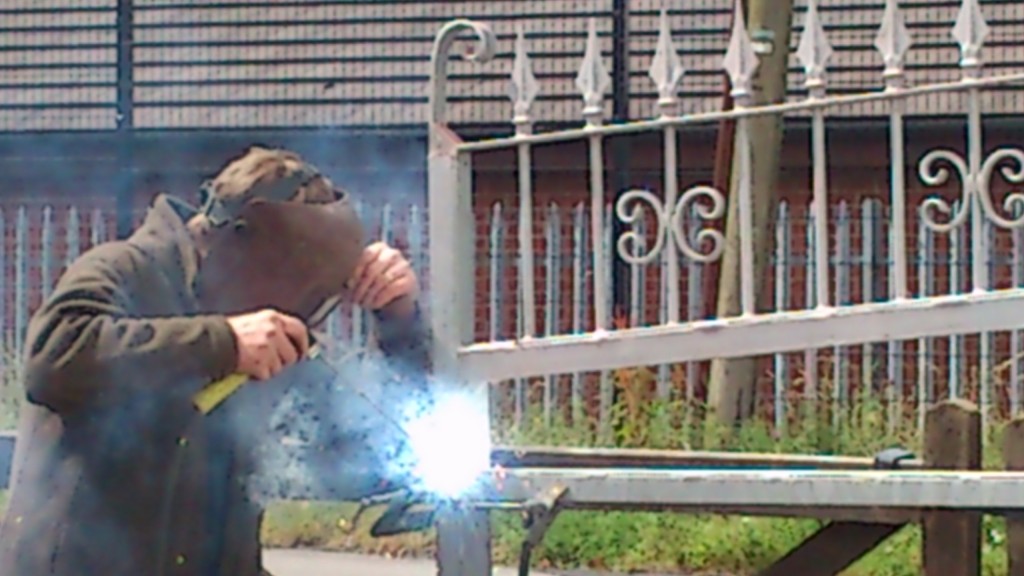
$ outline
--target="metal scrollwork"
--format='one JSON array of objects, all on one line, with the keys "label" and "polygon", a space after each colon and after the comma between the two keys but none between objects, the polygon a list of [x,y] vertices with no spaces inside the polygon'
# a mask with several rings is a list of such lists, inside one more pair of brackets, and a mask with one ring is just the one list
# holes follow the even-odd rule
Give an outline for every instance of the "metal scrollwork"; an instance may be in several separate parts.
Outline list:
[{"label": "metal scrollwork", "polygon": [[[923,212],[922,217],[927,227],[938,232],[947,232],[964,224],[972,207],[972,195],[977,195],[981,215],[991,220],[994,225],[1006,229],[1024,227],[1024,192],[1013,192],[1007,195],[1002,204],[1002,211],[1016,215],[1012,218],[1008,218],[1000,213],[992,199],[991,181],[997,170],[1008,183],[1015,184],[1024,184],[1024,151],[1013,148],[1004,148],[995,151],[987,157],[976,175],[972,174],[964,158],[951,150],[935,150],[922,157],[919,167],[919,175],[922,182],[929,186],[941,186],[949,180],[950,169],[939,162],[949,164],[957,172],[961,182],[960,205],[955,213],[950,203],[944,199],[936,197],[926,199],[922,204]],[[947,222],[939,222],[935,216],[936,212],[951,216]]]},{"label": "metal scrollwork", "polygon": [[677,203],[672,218],[672,228],[678,248],[688,258],[694,261],[706,263],[716,261],[724,251],[725,243],[724,235],[718,230],[713,228],[702,228],[696,234],[695,239],[698,246],[709,239],[713,245],[709,252],[702,253],[692,246],[687,237],[683,223],[683,217],[689,210],[690,205],[702,198],[710,199],[710,205],[704,203],[696,205],[695,210],[697,217],[701,220],[713,220],[721,218],[725,214],[726,202],[721,192],[712,187],[701,185],[688,189],[681,197]]},{"label": "metal scrollwork", "polygon": [[[630,229],[622,234],[617,241],[617,251],[621,258],[629,264],[638,265],[648,264],[656,259],[668,240],[669,235],[683,254],[692,261],[705,263],[717,260],[724,250],[725,240],[721,232],[713,228],[702,228],[694,235],[697,247],[707,241],[711,242],[711,249],[703,253],[691,243],[686,231],[685,216],[691,212],[691,206],[700,199],[709,200],[695,205],[693,211],[700,220],[706,221],[721,218],[725,212],[726,202],[721,192],[711,186],[696,186],[685,191],[672,207],[666,207],[660,198],[648,190],[636,189],[621,194],[615,206],[616,217],[625,224],[630,225]],[[648,250],[644,236],[639,227],[645,203],[654,213],[657,227],[654,234],[654,244]]]},{"label": "metal scrollwork", "polygon": [[[938,232],[947,232],[962,225],[966,220],[969,210],[971,189],[970,185],[971,179],[967,164],[961,156],[950,150],[939,149],[931,151],[922,158],[919,164],[919,177],[926,186],[941,186],[948,181],[950,174],[949,168],[940,164],[940,161],[950,164],[958,173],[961,183],[961,196],[962,203],[955,214],[950,203],[944,199],[937,197],[928,198],[922,204],[922,218],[925,225],[929,228]],[[946,222],[939,222],[933,215],[937,212],[952,217]]]},{"label": "metal scrollwork", "polygon": [[[668,220],[663,203],[656,195],[646,190],[637,189],[625,192],[619,198],[616,204],[616,216],[622,222],[631,226],[630,230],[623,233],[617,241],[617,249],[621,258],[628,263],[635,265],[648,264],[656,258],[664,246]],[[646,240],[638,227],[644,212],[642,203],[649,204],[655,215],[657,222],[654,246],[645,252]]]},{"label": "metal scrollwork", "polygon": [[[1008,219],[998,213],[992,200],[991,179],[997,167],[1001,166],[1001,174],[1008,183],[1015,184],[1024,183],[1024,150],[1010,148],[1004,148],[995,151],[984,161],[977,180],[977,190],[984,209],[990,219],[998,226],[1008,229],[1016,228],[1024,226],[1024,193],[1018,191],[1009,193],[1003,201],[1003,208],[1006,213],[1018,213],[1014,219]],[[1005,164],[1008,160],[1012,164]]]}]

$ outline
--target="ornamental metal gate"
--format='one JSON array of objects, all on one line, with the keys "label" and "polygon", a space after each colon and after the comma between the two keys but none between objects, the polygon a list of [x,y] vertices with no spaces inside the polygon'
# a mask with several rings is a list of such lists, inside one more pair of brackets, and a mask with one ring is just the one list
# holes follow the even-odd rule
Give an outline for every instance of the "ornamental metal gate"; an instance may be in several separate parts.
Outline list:
[{"label": "ornamental metal gate", "polygon": [[[884,59],[884,90],[831,96],[826,87],[827,62],[833,53],[813,0],[808,5],[797,56],[804,67],[807,98],[775,105],[754,106],[750,88],[759,61],[738,1],[731,40],[722,64],[731,81],[734,110],[680,115],[677,93],[686,76],[673,43],[665,11],[650,73],[658,92],[658,117],[624,124],[605,125],[603,96],[611,84],[592,23],[577,84],[583,98],[582,127],[543,134],[532,133],[531,105],[543,87],[532,74],[524,30],[518,33],[512,79],[515,135],[505,138],[463,142],[446,123],[448,55],[460,33],[475,34],[476,48],[467,58],[484,65],[495,56],[497,38],[484,22],[453,20],[435,36],[429,96],[429,209],[431,313],[438,342],[435,365],[444,376],[479,391],[480,410],[487,410],[489,384],[513,379],[720,358],[744,357],[815,348],[1015,329],[1024,326],[1024,289],[991,290],[985,268],[990,248],[983,224],[1008,229],[1024,226],[1024,218],[1008,215],[1024,205],[1022,192],[1006,194],[1000,207],[993,197],[993,181],[999,177],[1011,186],[1024,182],[1024,150],[1009,146],[986,153],[982,133],[982,104],[985,91],[1024,82],[1024,73],[984,75],[982,48],[989,31],[978,0],[963,0],[952,35],[960,46],[960,80],[909,87],[905,82],[905,58],[912,41],[895,0],[888,0],[876,44]],[[830,267],[815,267],[816,306],[804,310],[761,313],[755,307],[754,248],[752,239],[751,120],[768,115],[807,114],[811,122],[811,164],[816,262],[829,262],[827,119],[836,108],[867,103],[888,107],[891,167],[892,299],[838,307],[829,299]],[[689,502],[727,506],[748,503],[781,506],[812,501],[857,506],[1019,508],[1020,477],[989,478],[986,474],[904,477],[898,473],[880,474],[867,483],[856,473],[787,473],[788,483],[769,473],[631,472],[611,470],[523,470],[501,479],[484,478],[485,489],[439,518],[439,566],[444,576],[491,574],[486,510],[473,502],[520,502],[543,496],[548,488],[568,489],[567,502],[626,506]],[[540,335],[535,324],[532,152],[535,145],[583,141],[589,150],[591,291],[594,330],[585,333]],[[735,316],[683,323],[678,305],[680,260],[715,261],[725,253],[725,238],[717,229],[684,230],[685,214],[693,209],[706,223],[726,216],[727,192],[703,185],[680,190],[677,142],[680,130],[725,119],[736,120],[736,169],[741,313]],[[520,280],[517,298],[522,320],[519,338],[498,342],[474,342],[474,233],[472,164],[475,152],[514,149],[518,158]],[[612,216],[633,227],[612,244],[626,262],[662,265],[669,304],[662,325],[612,329],[606,295],[611,290],[604,230],[612,224],[606,218],[603,144],[612,135],[661,133],[663,138],[663,196],[640,188],[619,193]],[[973,290],[967,294],[912,298],[907,282],[907,188],[903,167],[913,161],[922,184],[935,187],[957,177],[960,193],[957,204],[932,196],[921,206],[927,227],[939,233],[969,223]],[[938,93],[963,93],[966,101],[966,156],[949,149],[934,149],[918,158],[907,158],[904,112],[908,100]],[[653,245],[641,246],[640,206],[654,213]]]}]

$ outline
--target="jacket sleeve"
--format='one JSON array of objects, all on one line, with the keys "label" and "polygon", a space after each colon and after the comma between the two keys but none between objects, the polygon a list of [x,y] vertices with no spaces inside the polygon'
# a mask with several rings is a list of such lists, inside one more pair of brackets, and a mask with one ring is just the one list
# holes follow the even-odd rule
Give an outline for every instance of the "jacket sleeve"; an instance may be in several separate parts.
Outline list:
[{"label": "jacket sleeve", "polygon": [[407,317],[392,316],[385,313],[376,313],[378,328],[378,343],[381,351],[398,364],[400,369],[424,374],[432,369],[433,336],[418,304],[413,314]]},{"label": "jacket sleeve", "polygon": [[70,412],[81,406],[120,397],[135,390],[162,388],[189,382],[197,388],[231,373],[236,367],[237,350],[233,333],[224,316],[208,316],[145,318],[131,316],[129,300],[131,292],[144,289],[134,271],[137,265],[127,246],[118,242],[98,247],[84,255],[67,269],[50,296],[31,319],[26,340],[26,392],[29,400],[49,407],[58,412]]}]

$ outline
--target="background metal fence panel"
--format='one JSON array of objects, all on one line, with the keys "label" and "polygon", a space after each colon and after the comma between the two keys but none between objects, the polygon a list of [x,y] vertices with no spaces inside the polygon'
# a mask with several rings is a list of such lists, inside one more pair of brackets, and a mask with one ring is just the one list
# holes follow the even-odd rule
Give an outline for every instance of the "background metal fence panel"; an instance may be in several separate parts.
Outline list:
[{"label": "background metal fence panel", "polygon": [[[887,343],[776,355],[761,361],[761,413],[772,416],[781,428],[787,421],[786,408],[794,397],[834,403],[837,408],[849,408],[864,400],[896,400],[889,424],[910,413],[920,413],[926,400],[962,397],[977,399],[979,369],[995,372],[992,401],[997,411],[1018,413],[1024,400],[1024,331],[987,335],[996,341],[988,357],[980,357],[977,337],[930,338],[908,343]],[[64,266],[93,244],[114,237],[109,215],[103,211],[37,205],[3,209],[0,230],[15,239],[0,251],[0,268],[11,271],[0,288],[0,315],[7,327],[5,357],[20,356],[25,327],[32,311],[48,293]],[[591,272],[588,207],[582,204],[537,206],[533,217],[543,240],[535,258],[542,271],[538,277],[537,304],[542,334],[581,333],[593,311],[586,287]],[[890,282],[889,209],[876,199],[833,205],[830,227],[835,235],[829,265],[835,280],[831,289],[836,304],[845,305],[888,298],[888,294],[873,294],[874,286]],[[517,308],[512,287],[519,253],[507,241],[514,237],[518,219],[506,203],[478,207],[481,242],[478,283],[488,287],[477,303],[477,339],[498,340],[514,336]],[[779,208],[771,287],[776,310],[805,309],[813,305],[814,219],[805,206],[784,203]],[[945,240],[914,217],[914,240],[908,247],[910,284],[915,297],[959,292],[965,289],[970,270],[965,227],[953,230]],[[497,399],[501,419],[518,424],[530,409],[545,417],[570,414],[594,403],[597,393],[594,378],[584,373],[505,383]],[[361,207],[373,234],[405,246],[421,276],[427,276],[425,211],[415,205],[386,204]],[[667,307],[664,262],[653,266],[633,265],[630,276],[631,308],[622,312],[620,323],[631,326],[662,324]],[[699,362],[651,368],[647,376],[632,374],[633,384],[662,399],[702,399],[705,386]],[[993,287],[1024,286],[1024,228],[1008,232],[987,226],[995,248],[987,266]],[[702,317],[706,295],[699,289],[708,265],[680,258],[682,318],[693,321]],[[365,344],[369,318],[359,310],[342,309],[329,323],[331,334]],[[807,389],[809,371],[817,376],[818,390]],[[691,213],[686,229],[695,230],[698,219]]]}]

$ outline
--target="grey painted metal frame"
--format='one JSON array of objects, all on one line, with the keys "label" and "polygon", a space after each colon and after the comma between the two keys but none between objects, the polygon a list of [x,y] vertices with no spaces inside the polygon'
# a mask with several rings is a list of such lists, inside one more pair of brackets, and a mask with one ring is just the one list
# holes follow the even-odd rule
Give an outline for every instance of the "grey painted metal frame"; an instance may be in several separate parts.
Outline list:
[{"label": "grey painted metal frame", "polygon": [[[903,62],[912,42],[896,0],[888,0],[876,43],[884,61],[885,91],[839,96],[827,94],[827,64],[833,52],[819,17],[816,0],[809,0],[797,55],[804,68],[807,98],[766,106],[752,106],[752,84],[759,60],[746,30],[741,0],[737,0],[732,37],[722,65],[732,81],[734,110],[679,115],[677,93],[684,74],[664,11],[650,76],[659,91],[657,119],[605,126],[603,97],[612,83],[601,57],[593,21],[576,84],[582,96],[582,128],[534,135],[530,108],[540,90],[530,68],[525,30],[517,34],[512,84],[514,136],[466,143],[446,127],[446,60],[458,33],[473,32],[478,44],[470,59],[486,64],[496,51],[496,37],[484,23],[462,20],[449,23],[438,34],[432,57],[429,177],[431,311],[439,345],[435,361],[443,381],[474,383],[480,391],[480,410],[488,411],[487,383],[534,376],[814,349],[822,347],[1014,329],[1024,325],[1024,289],[991,292],[985,274],[989,249],[983,223],[1007,229],[1024,227],[1024,217],[1005,216],[1024,204],[1024,192],[1011,192],[998,207],[993,199],[992,178],[1000,177],[1010,184],[1024,184],[1024,150],[1007,146],[984,154],[980,96],[985,89],[1024,83],[1024,73],[984,77],[981,54],[989,30],[978,0],[963,0],[952,35],[960,46],[962,78],[955,82],[905,87]],[[612,288],[605,269],[606,195],[602,146],[613,135],[659,132],[664,136],[664,197],[640,188],[618,194],[612,217],[632,227],[610,243],[622,260],[645,265],[661,258],[669,279],[666,291],[675,303],[678,296],[678,255],[697,262],[715,262],[723,253],[726,238],[713,227],[684,231],[684,218],[693,208],[705,223],[725,215],[725,194],[705,184],[679,191],[677,136],[687,126],[736,119],[740,229],[749,231],[752,211],[750,117],[808,112],[811,118],[811,177],[816,225],[812,233],[819,263],[829,260],[826,120],[830,109],[871,101],[889,103],[894,247],[892,300],[841,307],[829,301],[830,268],[818,266],[811,283],[817,301],[811,310],[756,313],[751,234],[740,234],[741,312],[738,316],[681,324],[676,303],[662,326],[610,331],[606,292]],[[481,490],[444,517],[439,525],[439,567],[444,576],[480,576],[491,573],[486,516],[470,503],[522,502],[558,485],[569,488],[566,505],[629,507],[648,505],[926,507],[1008,510],[1022,508],[1023,474],[771,472],[588,470],[561,468],[511,471],[500,480],[486,475]],[[593,333],[538,336],[535,323],[531,150],[536,144],[583,141],[589,150]],[[918,160],[918,177],[926,186],[940,186],[956,175],[960,181],[960,206],[934,196],[921,204],[925,226],[940,234],[970,222],[973,290],[968,294],[908,299],[905,158],[903,106],[910,97],[962,91],[967,103],[966,158],[953,150],[932,150]],[[519,160],[520,220],[519,302],[523,320],[517,338],[500,342],[473,342],[473,234],[471,156],[475,151],[514,149]],[[654,211],[656,228],[651,246],[642,232],[643,210]],[[983,413],[992,385],[986,373],[980,382]],[[608,381],[602,381],[602,399],[608,391]],[[982,338],[982,355],[991,344]]]},{"label": "grey painted metal frame", "polygon": [[569,488],[563,504],[566,508],[601,507],[620,509],[653,507],[694,506],[712,508],[725,506],[892,508],[937,508],[1000,512],[1024,509],[1021,488],[1024,484],[1024,472],[860,471],[801,471],[779,470],[743,471],[604,469],[598,470],[543,469],[506,470],[498,480],[489,475],[481,480],[481,489],[469,498],[483,506],[494,503],[527,501],[557,486]]}]

